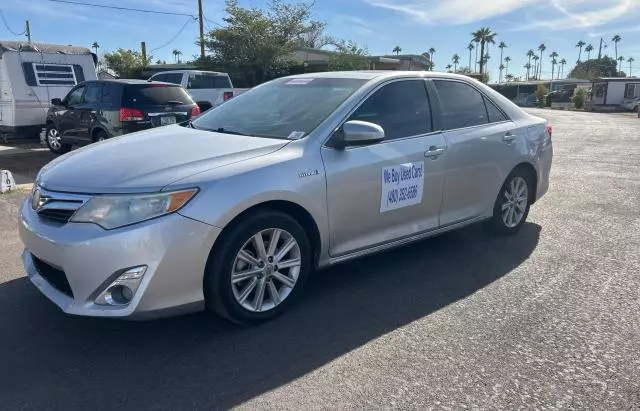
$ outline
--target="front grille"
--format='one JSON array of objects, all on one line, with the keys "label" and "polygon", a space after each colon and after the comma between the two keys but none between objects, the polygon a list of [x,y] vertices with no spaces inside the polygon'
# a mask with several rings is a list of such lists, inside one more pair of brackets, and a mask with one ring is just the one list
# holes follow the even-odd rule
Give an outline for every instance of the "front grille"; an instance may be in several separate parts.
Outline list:
[{"label": "front grille", "polygon": [[88,200],[88,197],[79,195],[47,191],[39,186],[34,192],[32,199],[32,206],[40,218],[47,220],[58,222],[64,224],[68,222],[76,211]]},{"label": "front grille", "polygon": [[75,212],[75,210],[61,209],[44,209],[40,211],[39,210],[38,215],[42,218],[57,221],[65,223],[69,221],[69,220]]},{"label": "front grille", "polygon": [[32,255],[32,259],[35,267],[39,274],[50,284],[55,288],[69,297],[73,298],[73,293],[64,271],[58,269]]}]

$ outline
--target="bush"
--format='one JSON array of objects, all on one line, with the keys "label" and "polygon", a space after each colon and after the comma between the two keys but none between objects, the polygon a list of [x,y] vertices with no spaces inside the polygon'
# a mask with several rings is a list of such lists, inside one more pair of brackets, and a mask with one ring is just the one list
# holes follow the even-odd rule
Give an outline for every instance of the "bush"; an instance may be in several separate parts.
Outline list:
[{"label": "bush", "polygon": [[573,103],[575,107],[579,109],[583,109],[585,105],[585,103],[587,99],[587,90],[581,87],[577,87],[574,92],[573,99]]},{"label": "bush", "polygon": [[548,93],[548,90],[546,86],[542,84],[541,84],[537,86],[535,93],[535,95],[538,101],[538,107],[544,107],[545,103],[545,97]]}]

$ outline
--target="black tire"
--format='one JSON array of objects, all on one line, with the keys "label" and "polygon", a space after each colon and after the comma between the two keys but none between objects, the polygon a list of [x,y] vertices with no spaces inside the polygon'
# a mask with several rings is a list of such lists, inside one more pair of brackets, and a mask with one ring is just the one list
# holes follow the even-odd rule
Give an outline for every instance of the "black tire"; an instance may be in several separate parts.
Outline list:
[{"label": "black tire", "polygon": [[46,133],[45,137],[46,143],[48,147],[52,153],[61,155],[66,153],[70,151],[72,146],[70,144],[62,143],[61,140],[57,146],[54,141],[55,137],[51,134],[54,132],[60,134],[53,123],[48,123],[46,129]]},{"label": "black tire", "polygon": [[638,113],[639,113],[640,107],[640,106],[636,106],[633,108],[633,112]]},{"label": "black tire", "polygon": [[[204,280],[204,291],[207,309],[231,321],[244,325],[252,325],[269,320],[279,315],[291,306],[303,291],[307,279],[312,269],[312,252],[310,242],[304,229],[295,219],[288,215],[277,211],[267,210],[261,210],[249,215],[224,233],[220,239],[221,243],[213,249],[208,261]],[[286,298],[278,305],[266,311],[259,312],[248,310],[240,304],[234,295],[234,291],[231,284],[231,277],[237,255],[247,241],[259,232],[272,228],[284,230],[292,236],[298,244],[300,252],[300,269],[296,282]]]},{"label": "black tire", "polygon": [[102,130],[99,130],[95,132],[94,138],[94,142],[97,142],[105,140],[109,138],[109,137],[106,132]]},{"label": "black tire", "polygon": [[[533,179],[529,172],[523,168],[517,168],[512,171],[503,184],[495,201],[493,209],[493,215],[491,219],[486,222],[485,227],[494,234],[503,235],[511,235],[516,234],[525,223],[528,216],[532,200],[531,196],[534,192],[533,183]],[[527,197],[524,212],[516,225],[508,225],[503,218],[503,212],[502,207],[508,200],[507,192],[510,188],[513,181],[519,181],[516,179],[522,179],[526,184]]]}]

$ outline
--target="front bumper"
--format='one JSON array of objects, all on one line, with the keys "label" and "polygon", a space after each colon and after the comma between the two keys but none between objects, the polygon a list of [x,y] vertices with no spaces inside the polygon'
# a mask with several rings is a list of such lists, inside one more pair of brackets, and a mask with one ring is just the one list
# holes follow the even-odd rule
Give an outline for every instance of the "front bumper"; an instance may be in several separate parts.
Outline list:
[{"label": "front bumper", "polygon": [[[77,315],[104,317],[125,317],[133,319],[144,319],[196,311],[204,308],[203,279],[206,262],[214,242],[220,232],[218,228],[184,217],[177,213],[127,227],[108,231],[92,224],[68,223],[63,225],[40,218],[31,208],[30,201],[26,200],[21,209],[19,232],[25,247],[22,258],[27,275],[35,286],[66,313]],[[124,269],[144,265],[147,269],[137,291],[128,305],[115,307],[95,304],[94,300]],[[37,269],[36,260],[41,268],[44,263],[66,278],[70,290],[65,290]]]}]

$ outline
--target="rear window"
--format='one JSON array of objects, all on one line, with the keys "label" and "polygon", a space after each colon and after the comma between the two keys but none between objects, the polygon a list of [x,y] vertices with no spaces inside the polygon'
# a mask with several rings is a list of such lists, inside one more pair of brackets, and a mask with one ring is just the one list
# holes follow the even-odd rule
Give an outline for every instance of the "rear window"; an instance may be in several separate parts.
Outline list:
[{"label": "rear window", "polygon": [[229,78],[230,77],[226,76],[204,73],[199,74],[190,74],[189,76],[187,88],[192,89],[211,89],[228,88],[232,88],[232,86]]},{"label": "rear window", "polygon": [[183,73],[166,73],[162,74],[158,74],[152,77],[151,78],[152,81],[158,81],[171,83],[176,84],[181,84],[183,75],[181,74]]},{"label": "rear window", "polygon": [[194,104],[191,98],[182,87],[178,86],[163,85],[157,84],[144,84],[140,85],[126,85],[123,97],[123,104],[128,105],[136,105],[140,106],[155,105],[165,105],[171,102],[180,102],[183,104]]}]

